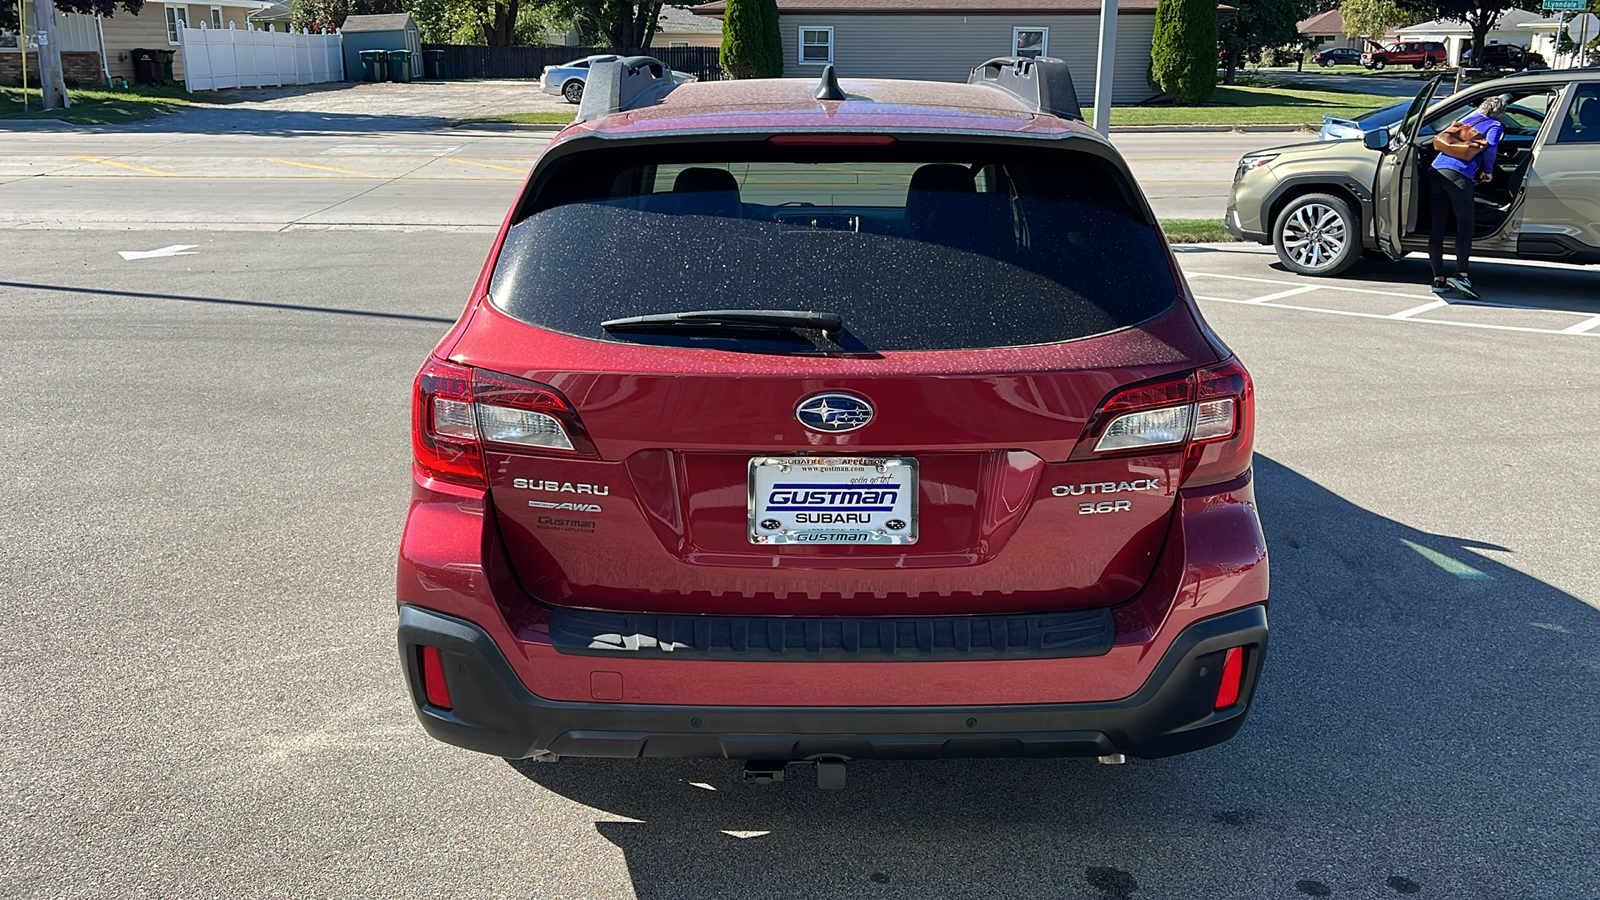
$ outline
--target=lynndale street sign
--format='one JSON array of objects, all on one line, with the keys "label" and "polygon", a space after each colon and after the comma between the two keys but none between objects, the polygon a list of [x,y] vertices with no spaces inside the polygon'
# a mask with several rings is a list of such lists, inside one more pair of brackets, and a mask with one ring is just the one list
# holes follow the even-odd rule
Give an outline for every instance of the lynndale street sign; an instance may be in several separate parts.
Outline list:
[{"label": "lynndale street sign", "polygon": [[1549,11],[1583,11],[1586,7],[1586,0],[1543,0],[1543,9]]}]

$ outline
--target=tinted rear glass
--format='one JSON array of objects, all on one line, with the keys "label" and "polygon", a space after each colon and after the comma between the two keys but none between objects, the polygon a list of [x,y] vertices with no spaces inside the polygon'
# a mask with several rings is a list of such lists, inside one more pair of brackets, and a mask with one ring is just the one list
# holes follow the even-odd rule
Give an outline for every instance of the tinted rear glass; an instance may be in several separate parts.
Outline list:
[{"label": "tinted rear glass", "polygon": [[[552,330],[595,339],[772,352],[860,352],[986,348],[1068,341],[1138,324],[1172,308],[1177,290],[1157,231],[1145,217],[1130,184],[1114,167],[1088,154],[1060,150],[1026,151],[983,146],[818,148],[707,144],[698,149],[651,146],[645,163],[640,152],[601,150],[575,156],[536,183],[504,245],[490,286],[493,303],[515,318]],[[808,310],[840,314],[845,332],[826,341],[796,334],[609,334],[600,325],[611,318],[714,309]]]}]

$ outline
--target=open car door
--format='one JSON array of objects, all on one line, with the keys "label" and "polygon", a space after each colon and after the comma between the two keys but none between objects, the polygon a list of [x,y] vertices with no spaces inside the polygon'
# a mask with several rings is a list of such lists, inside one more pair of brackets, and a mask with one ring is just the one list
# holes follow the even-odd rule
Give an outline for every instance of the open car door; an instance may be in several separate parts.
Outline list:
[{"label": "open car door", "polygon": [[1437,76],[1428,81],[1415,98],[1379,160],[1373,192],[1377,243],[1384,253],[1395,259],[1404,257],[1401,239],[1416,228],[1420,208],[1420,188],[1417,161],[1418,155],[1417,138],[1424,116],[1443,77]]}]

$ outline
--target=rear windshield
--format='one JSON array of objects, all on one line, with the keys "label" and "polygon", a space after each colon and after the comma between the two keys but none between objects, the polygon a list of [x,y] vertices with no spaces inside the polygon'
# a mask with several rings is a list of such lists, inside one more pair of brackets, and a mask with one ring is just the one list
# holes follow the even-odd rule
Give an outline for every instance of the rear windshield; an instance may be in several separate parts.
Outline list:
[{"label": "rear windshield", "polygon": [[[491,286],[491,301],[513,317],[557,332],[603,340],[767,352],[862,352],[991,348],[1073,340],[1138,324],[1171,308],[1178,294],[1160,239],[1124,175],[1089,153],[964,145],[906,150],[895,147],[810,148],[703,144],[696,148],[651,147],[647,163],[638,151],[599,150],[577,155],[549,170],[526,198],[498,259]],[[729,309],[812,311],[839,315],[843,334],[725,332],[655,333],[631,329],[611,334],[600,323],[633,316]]]}]

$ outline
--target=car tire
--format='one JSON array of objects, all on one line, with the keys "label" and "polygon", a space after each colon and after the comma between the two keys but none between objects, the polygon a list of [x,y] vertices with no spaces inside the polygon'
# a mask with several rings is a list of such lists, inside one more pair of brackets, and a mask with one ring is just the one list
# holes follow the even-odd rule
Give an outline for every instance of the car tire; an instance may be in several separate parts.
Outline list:
[{"label": "car tire", "polygon": [[566,83],[562,89],[562,96],[569,104],[580,104],[584,89],[584,82],[579,80],[573,80]]},{"label": "car tire", "polygon": [[1331,61],[1325,59],[1317,61],[1320,67],[1326,68],[1331,66]]},{"label": "car tire", "polygon": [[1423,68],[1430,70],[1434,69],[1438,62],[1433,58],[1429,57],[1424,61]]},{"label": "car tire", "polygon": [[1272,224],[1273,243],[1279,259],[1289,269],[1297,274],[1318,277],[1336,276],[1348,270],[1361,257],[1361,240],[1359,219],[1346,200],[1330,194],[1314,193],[1295,198],[1282,209]]},{"label": "car tire", "polygon": [[1373,66],[1374,70],[1382,71],[1386,66],[1386,62],[1382,59],[1374,61]]}]

